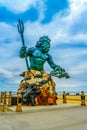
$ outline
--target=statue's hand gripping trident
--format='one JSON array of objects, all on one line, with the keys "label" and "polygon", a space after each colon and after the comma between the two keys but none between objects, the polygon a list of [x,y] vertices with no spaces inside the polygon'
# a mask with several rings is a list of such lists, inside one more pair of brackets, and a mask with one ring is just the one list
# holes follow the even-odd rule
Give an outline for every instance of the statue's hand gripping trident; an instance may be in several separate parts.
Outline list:
[{"label": "statue's hand gripping trident", "polygon": [[[24,30],[24,26],[23,21],[19,19],[17,26],[19,34],[20,34],[22,42],[24,48],[26,48],[24,40],[24,34],[23,36]],[[30,70],[27,58],[26,51],[25,52],[25,59],[28,72]]]}]

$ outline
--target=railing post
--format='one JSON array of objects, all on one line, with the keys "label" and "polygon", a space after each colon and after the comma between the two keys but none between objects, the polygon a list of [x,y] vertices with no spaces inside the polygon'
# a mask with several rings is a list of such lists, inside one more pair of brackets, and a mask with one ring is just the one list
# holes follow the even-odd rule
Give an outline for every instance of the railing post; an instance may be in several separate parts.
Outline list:
[{"label": "railing post", "polygon": [[1,91],[0,93],[0,105],[1,103]]},{"label": "railing post", "polygon": [[0,106],[0,111],[3,112],[4,112],[4,104],[1,103]]},{"label": "railing post", "polygon": [[1,103],[4,104],[4,92],[1,92]]},{"label": "railing post", "polygon": [[0,111],[3,112],[4,112],[4,93],[2,91],[0,94]]},{"label": "railing post", "polygon": [[63,103],[67,103],[66,98],[66,94],[64,90],[63,95]]},{"label": "railing post", "polygon": [[22,95],[20,89],[17,94],[17,103],[16,112],[22,112]]},{"label": "railing post", "polygon": [[6,90],[4,93],[4,104],[6,104],[6,96],[7,98],[6,94]]},{"label": "railing post", "polygon": [[85,100],[85,95],[83,90],[81,93],[81,106],[85,106],[86,105]]},{"label": "railing post", "polygon": [[9,91],[8,98],[8,106],[11,106],[12,98],[12,93],[13,92]]},{"label": "railing post", "polygon": [[1,104],[2,102],[3,92],[1,92]]}]

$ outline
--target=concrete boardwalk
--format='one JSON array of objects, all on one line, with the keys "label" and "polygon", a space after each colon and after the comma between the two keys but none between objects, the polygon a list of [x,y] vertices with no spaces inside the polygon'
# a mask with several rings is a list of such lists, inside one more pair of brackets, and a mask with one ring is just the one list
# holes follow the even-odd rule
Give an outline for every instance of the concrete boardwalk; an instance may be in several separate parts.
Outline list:
[{"label": "concrete boardwalk", "polygon": [[[21,109],[23,109],[23,112],[15,112],[3,113],[5,112],[0,113],[0,130],[87,130],[87,106],[74,105],[64,104],[57,104],[59,105],[51,106],[45,106],[25,107],[25,106]],[[15,111],[15,107],[11,108]]]}]

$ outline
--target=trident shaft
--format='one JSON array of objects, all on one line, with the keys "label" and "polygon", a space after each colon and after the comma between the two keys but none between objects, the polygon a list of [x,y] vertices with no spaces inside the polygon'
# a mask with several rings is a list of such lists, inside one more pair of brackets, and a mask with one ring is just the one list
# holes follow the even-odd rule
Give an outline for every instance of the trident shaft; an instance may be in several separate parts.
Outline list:
[{"label": "trident shaft", "polygon": [[[24,25],[22,20],[20,18],[17,25],[17,26],[19,34],[20,34],[23,46],[23,47],[27,47],[25,45],[24,38],[24,34],[23,36],[24,32]],[[25,57],[26,65],[28,72],[30,69],[28,63],[26,52],[25,53]]]}]

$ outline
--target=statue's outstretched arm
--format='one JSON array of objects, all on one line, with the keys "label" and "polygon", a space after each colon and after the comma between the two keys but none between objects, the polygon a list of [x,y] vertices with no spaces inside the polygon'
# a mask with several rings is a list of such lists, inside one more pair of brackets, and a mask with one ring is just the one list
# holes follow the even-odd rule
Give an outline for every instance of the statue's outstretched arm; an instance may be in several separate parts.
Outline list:
[{"label": "statue's outstretched arm", "polygon": [[55,69],[56,67],[59,71],[63,70],[65,69],[63,69],[58,65],[57,65],[54,63],[52,58],[50,54],[48,54],[48,58],[47,61],[51,68]]},{"label": "statue's outstretched arm", "polygon": [[58,65],[55,64],[52,59],[51,55],[48,54],[48,58],[47,61],[51,68],[53,68],[53,71],[50,72],[50,75],[53,76],[60,78],[64,77],[69,78],[71,77],[67,74],[69,73],[64,72],[66,71]]}]

